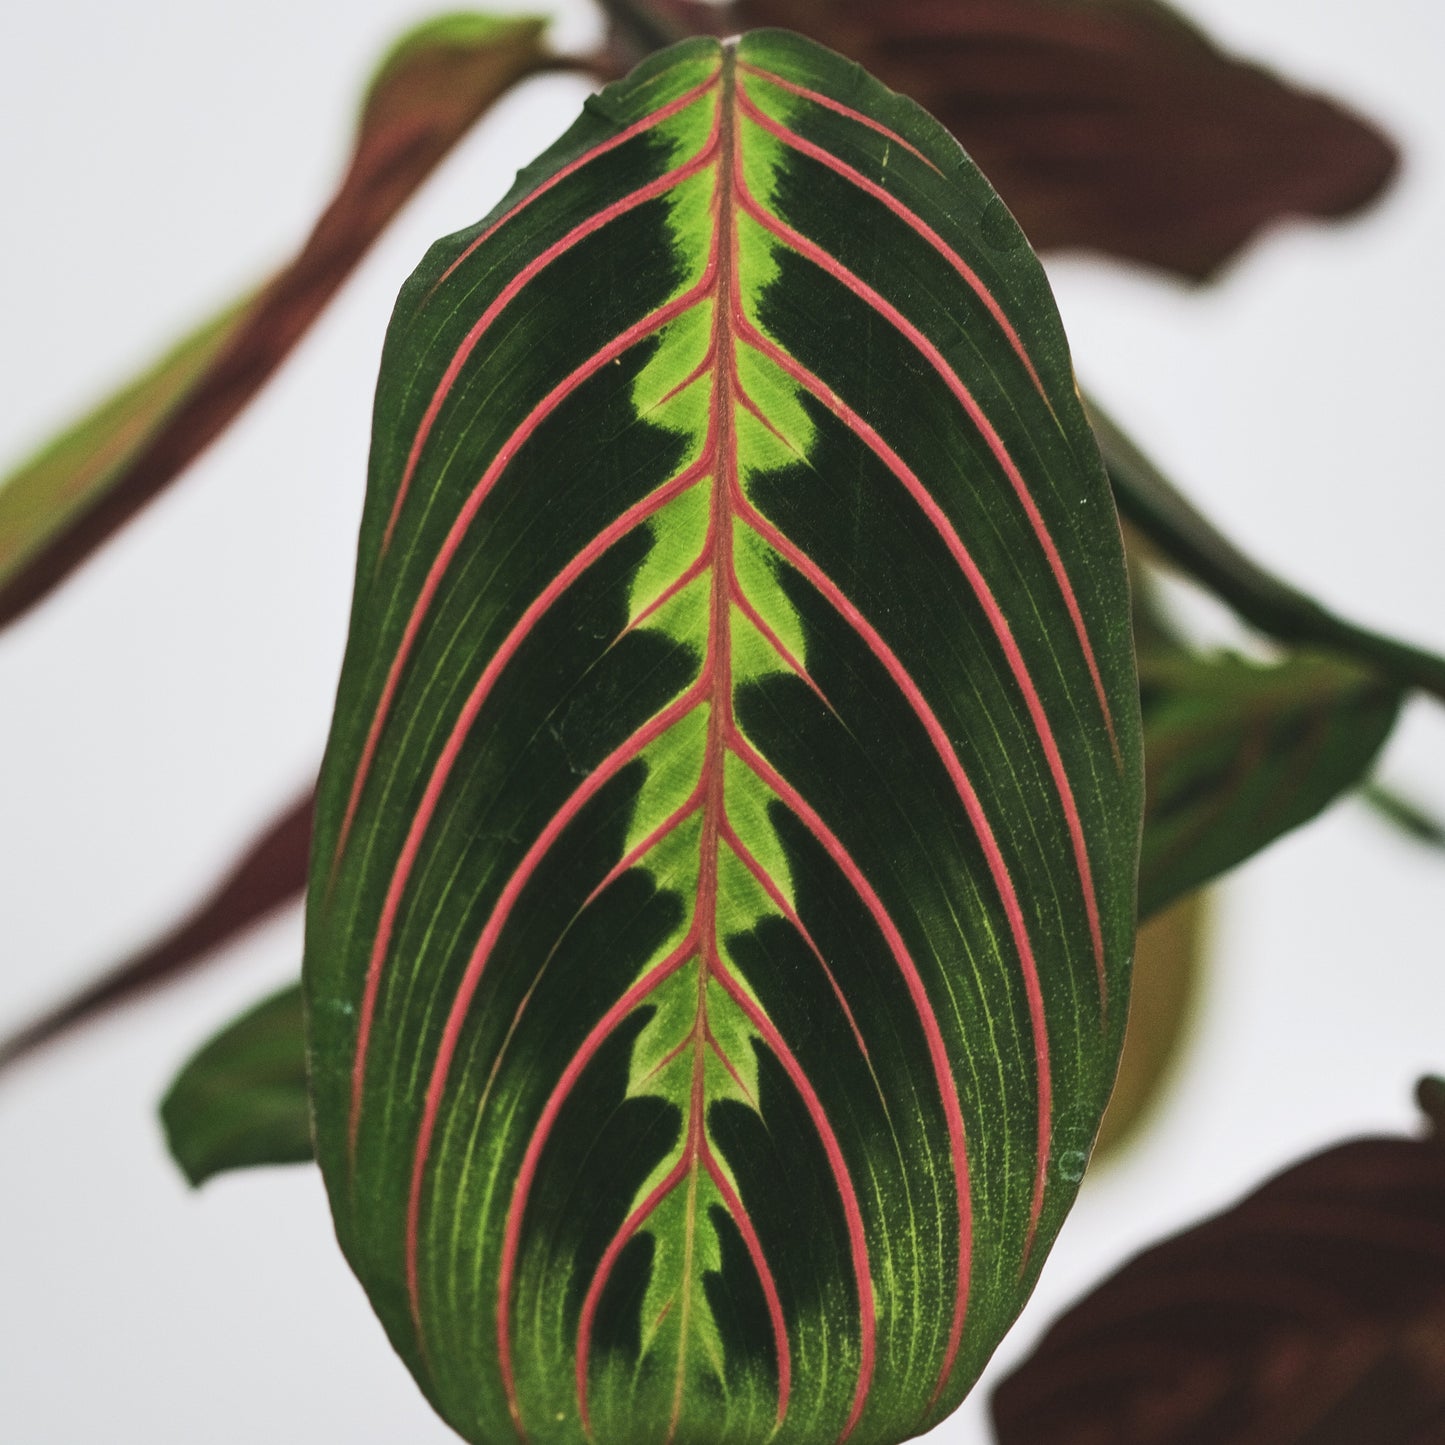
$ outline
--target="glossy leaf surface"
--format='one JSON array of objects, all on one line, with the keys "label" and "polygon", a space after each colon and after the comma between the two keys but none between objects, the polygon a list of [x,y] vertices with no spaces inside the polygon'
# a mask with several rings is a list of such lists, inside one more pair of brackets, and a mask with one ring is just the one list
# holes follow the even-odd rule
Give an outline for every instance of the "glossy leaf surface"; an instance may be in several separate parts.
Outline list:
[{"label": "glossy leaf surface", "polygon": [[197,457],[263,385],[324,307],[382,229],[456,142],[505,91],[529,74],[559,64],[542,43],[543,20],[459,15],[423,24],[399,42],[380,67],[367,93],[349,167],[337,192],[298,255],[252,296],[227,307],[136,380],[100,405],[0,484],[0,627],[11,622],[44,596]]},{"label": "glossy leaf surface", "polygon": [[169,1150],[191,1184],[197,1186],[219,1173],[236,1168],[305,1162],[313,1158],[304,1049],[302,1001],[299,984],[274,995],[219,1032],[183,1067],[159,1108]]},{"label": "glossy leaf surface", "polygon": [[1146,748],[1146,819],[1140,869],[1139,910],[1145,918],[1182,895],[1239,864],[1357,787],[1395,724],[1401,701],[1399,688],[1372,672],[1329,658],[1299,653],[1276,665],[1258,665],[1228,654],[1200,656],[1141,654],[1140,677]]},{"label": "glossy leaf surface", "polygon": [[992,1405],[1000,1445],[1393,1445],[1429,1445],[1445,1430],[1445,1147],[1438,1133],[1431,1139],[1371,1138],[1344,1144],[1295,1165],[1230,1210],[1138,1256],[1054,1324],[1031,1357],[998,1388]]},{"label": "glossy leaf surface", "polygon": [[305,890],[311,836],[313,801],[309,790],[261,833],[195,908],[158,938],[37,1019],[0,1041],[0,1069],[6,1068],[76,1028],[101,1017],[190,972],[211,955],[289,903],[298,902]]},{"label": "glossy leaf surface", "polygon": [[384,356],[351,634],[320,796],[306,957],[318,1147],[342,1243],[398,1348],[447,1420],[474,1441],[900,1440],[952,1409],[1021,1305],[1072,1195],[1112,1077],[1126,1004],[1140,791],[1136,697],[1118,530],[1042,272],[1001,204],[945,132],[850,65],[798,38],[773,33],[670,50],[600,96],[490,220],[437,246],[402,293]]},{"label": "glossy leaf surface", "polygon": [[1036,247],[1100,251],[1205,280],[1263,231],[1291,217],[1330,218],[1351,214],[1377,199],[1397,170],[1397,148],[1375,125],[1332,100],[1309,92],[1220,49],[1177,11],[1155,0],[776,0],[740,0],[720,7],[702,0],[608,0],[624,32],[629,15],[725,35],[755,25],[780,25],[802,32],[857,60],[885,82],[919,101],[954,133],[996,186]]}]

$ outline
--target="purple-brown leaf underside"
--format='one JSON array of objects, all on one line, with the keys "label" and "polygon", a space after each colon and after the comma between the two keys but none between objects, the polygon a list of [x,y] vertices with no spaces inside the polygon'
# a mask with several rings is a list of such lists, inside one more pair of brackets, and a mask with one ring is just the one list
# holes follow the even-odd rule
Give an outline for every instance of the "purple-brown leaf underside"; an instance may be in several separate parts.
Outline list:
[{"label": "purple-brown leaf underside", "polygon": [[1377,199],[1397,171],[1397,148],[1376,126],[1344,106],[1225,53],[1171,10],[1150,0],[906,0],[882,6],[870,0],[741,0],[723,9],[682,0],[628,6],[688,29],[724,34],[752,25],[779,25],[802,32],[853,58],[893,87],[919,101],[955,134],[1002,195],[1036,248],[1098,251],[1206,281],[1261,232],[1292,217],[1331,219],[1352,215]]},{"label": "purple-brown leaf underside", "polygon": [[1335,1445],[1432,1445],[1445,1437],[1445,1146],[1438,1135],[1429,1139],[1371,1138],[1342,1145],[1295,1165],[1227,1212],[1138,1256],[1057,1321],[1029,1359],[994,1393],[993,1412],[1000,1445]]},{"label": "purple-brown leaf underside", "polygon": [[284,906],[300,899],[305,890],[313,815],[313,795],[308,791],[258,837],[195,910],[174,928],[52,1010],[0,1041],[0,1071],[84,1024],[103,1016],[190,972],[222,947]]},{"label": "purple-brown leaf underside", "polygon": [[9,624],[42,599],[197,457],[235,417],[277,369],[394,215],[454,145],[502,94],[528,75],[563,65],[542,44],[543,21],[459,17],[422,26],[399,44],[381,68],[366,97],[349,165],[342,182],[299,253],[250,300],[229,309],[190,338],[146,376],[92,413],[9,478],[0,490],[0,628]]}]

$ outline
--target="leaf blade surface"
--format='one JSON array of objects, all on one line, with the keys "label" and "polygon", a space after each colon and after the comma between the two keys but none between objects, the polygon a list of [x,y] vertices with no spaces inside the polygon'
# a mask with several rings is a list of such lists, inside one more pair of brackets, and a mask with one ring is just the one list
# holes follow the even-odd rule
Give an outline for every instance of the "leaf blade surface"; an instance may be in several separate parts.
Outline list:
[{"label": "leaf blade surface", "polygon": [[306,1077],[301,989],[294,983],[261,1002],[218,1032],[183,1066],[159,1107],[169,1150],[190,1183],[197,1187],[223,1171],[260,1166],[309,1162],[314,1158]]},{"label": "leaf blade surface", "polygon": [[1014,1315],[1072,1193],[1111,1078],[1122,1026],[1139,809],[1138,726],[1118,532],[1043,275],[1001,206],[953,143],[913,106],[801,38],[765,32],[730,48],[698,41],[663,54],[602,95],[487,223],[437,246],[402,295],[385,354],[348,658],[320,798],[306,949],[319,1150],[343,1244],[399,1349],[441,1412],[469,1439],[667,1440],[733,1438],[900,1440],[952,1409]]}]

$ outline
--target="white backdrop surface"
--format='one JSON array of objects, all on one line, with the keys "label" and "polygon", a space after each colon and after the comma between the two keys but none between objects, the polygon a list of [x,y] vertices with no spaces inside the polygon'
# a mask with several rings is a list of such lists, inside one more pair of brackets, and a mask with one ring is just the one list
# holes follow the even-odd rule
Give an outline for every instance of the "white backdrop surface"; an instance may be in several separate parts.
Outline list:
[{"label": "white backdrop surface", "polygon": [[[405,213],[271,388],[187,479],[0,645],[0,1026],[39,1009],[165,920],[309,774],[323,742],[344,631],[377,352],[394,293],[431,238],[473,221],[498,199],[514,170],[567,124],[586,89],[579,81],[550,79],[508,99]],[[1445,198],[1444,13],[1435,0],[1189,0],[1188,11],[1236,47],[1346,97],[1393,129],[1408,151],[1404,178],[1375,215],[1347,227],[1286,229],[1266,240],[1209,292],[1084,260],[1052,267],[1081,375],[1227,531],[1346,613],[1445,651],[1442,448]],[[254,1172],[189,1192],[165,1157],[153,1108],[176,1066],[215,1025],[296,971],[301,931],[294,915],[260,932],[221,966],[0,1082],[0,1440],[9,1445],[395,1444],[449,1441],[389,1349],[336,1248],[313,1169]],[[0,458],[15,458],[200,315],[287,253],[335,179],[359,85],[390,37],[422,14],[410,0],[126,0],[54,0],[0,8]],[[1413,1078],[1445,1063],[1445,868],[1349,803],[1252,864],[1222,894],[1210,979],[1188,1059],[1153,1131],[1123,1162],[1091,1174],[1030,1307],[994,1367],[1006,1367],[1069,1299],[1142,1244],[1227,1201],[1291,1158],[1355,1132],[1410,1127]],[[1445,811],[1445,713],[1417,702],[1387,754],[1384,771]],[[983,1445],[986,1386],[930,1440]],[[591,21],[575,0],[565,33],[585,41]]]}]

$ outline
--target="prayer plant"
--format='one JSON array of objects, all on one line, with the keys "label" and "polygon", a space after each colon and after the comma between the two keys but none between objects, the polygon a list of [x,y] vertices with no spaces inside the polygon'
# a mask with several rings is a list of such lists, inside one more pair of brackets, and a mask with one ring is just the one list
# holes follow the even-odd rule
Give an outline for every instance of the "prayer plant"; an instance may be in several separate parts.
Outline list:
[{"label": "prayer plant", "polygon": [[[319,1162],[342,1248],[426,1399],[466,1441],[550,1445],[884,1445],[927,1432],[961,1402],[1029,1296],[1106,1122],[1111,1142],[1136,1125],[1176,1040],[1204,886],[1363,784],[1409,693],[1445,698],[1445,660],[1350,623],[1255,565],[1214,529],[1080,390],[1037,248],[1092,248],[1204,281],[1275,220],[1355,212],[1388,183],[1395,151],[1365,120],[1228,56],[1154,0],[739,0],[735,6],[613,2],[606,48],[581,58],[553,52],[544,19],[449,15],[405,37],[370,84],[348,173],[300,254],[14,474],[0,491],[0,624],[22,617],[187,467],[263,385],[399,206],[472,125],[526,76],[582,69],[603,87],[486,218],[432,246],[400,293],[382,354],[348,644],[321,776],[178,927],[0,1046],[0,1067],[201,964],[232,937],[305,892],[303,978],[227,1027],[184,1066],[161,1107],[171,1151],[191,1182],[256,1164]],[[1293,1169],[1229,1214],[1142,1257],[1063,1320],[995,1398],[1001,1442],[1424,1441],[1445,1416],[1445,1155],[1435,1134],[1350,1144]],[[1275,645],[1265,663],[1190,645],[1158,596],[1165,570],[1191,577]],[[1435,824],[1377,791],[1380,806],[1427,841]],[[1442,1085],[1420,1090],[1438,1131]]]}]

